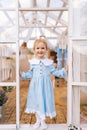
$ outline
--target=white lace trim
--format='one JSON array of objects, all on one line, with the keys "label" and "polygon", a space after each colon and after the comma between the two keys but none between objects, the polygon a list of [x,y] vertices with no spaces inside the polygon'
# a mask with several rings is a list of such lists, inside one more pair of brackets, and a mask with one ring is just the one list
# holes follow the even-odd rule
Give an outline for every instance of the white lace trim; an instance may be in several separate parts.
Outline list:
[{"label": "white lace trim", "polygon": [[28,113],[37,113],[40,117],[41,119],[45,119],[46,116],[49,116],[51,119],[56,116],[56,112],[55,111],[51,113],[47,113],[43,114],[40,112],[33,109],[34,110],[32,110],[28,108],[26,108],[25,112]]},{"label": "white lace trim", "polygon": [[45,65],[47,66],[53,64],[53,61],[47,58],[41,59],[42,60],[34,58],[28,61],[30,62],[28,63],[33,64],[39,64],[40,62],[40,61]]}]

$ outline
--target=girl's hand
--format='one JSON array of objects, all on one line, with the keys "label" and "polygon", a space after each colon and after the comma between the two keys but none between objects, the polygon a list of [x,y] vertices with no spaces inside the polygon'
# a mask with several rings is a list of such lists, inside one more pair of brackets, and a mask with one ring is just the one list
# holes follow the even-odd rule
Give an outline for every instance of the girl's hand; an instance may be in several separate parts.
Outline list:
[{"label": "girl's hand", "polygon": [[19,72],[20,78],[22,74],[22,71],[20,69]]},{"label": "girl's hand", "polygon": [[66,68],[66,72],[68,72],[68,65],[66,65],[65,70]]}]

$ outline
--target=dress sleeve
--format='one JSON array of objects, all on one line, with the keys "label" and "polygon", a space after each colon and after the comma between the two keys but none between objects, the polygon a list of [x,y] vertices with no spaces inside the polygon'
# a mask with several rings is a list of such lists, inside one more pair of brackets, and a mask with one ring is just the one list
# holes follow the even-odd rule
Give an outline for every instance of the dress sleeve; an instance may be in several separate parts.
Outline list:
[{"label": "dress sleeve", "polygon": [[28,72],[23,72],[22,75],[21,74],[22,79],[31,79],[33,75],[33,66],[30,66],[30,70],[26,71]]},{"label": "dress sleeve", "polygon": [[59,48],[57,47],[56,46],[54,50],[57,54],[59,52]]},{"label": "dress sleeve", "polygon": [[64,78],[67,77],[67,73],[65,69],[66,68],[63,68],[59,70],[56,68],[55,69],[53,65],[51,65],[50,68],[51,73],[55,76],[60,78]]}]

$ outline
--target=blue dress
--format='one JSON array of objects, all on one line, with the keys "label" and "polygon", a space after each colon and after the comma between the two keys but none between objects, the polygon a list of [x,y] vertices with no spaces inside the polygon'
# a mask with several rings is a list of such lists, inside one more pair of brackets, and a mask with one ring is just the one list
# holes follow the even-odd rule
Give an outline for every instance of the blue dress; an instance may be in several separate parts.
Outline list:
[{"label": "blue dress", "polygon": [[50,78],[50,74],[52,74],[58,77],[62,78],[66,76],[66,72],[64,68],[60,70],[54,68],[53,61],[46,58],[41,60],[37,59],[33,58],[35,59],[30,60],[30,70],[28,72],[24,72],[22,73],[22,77],[23,79],[27,79],[31,78],[31,80],[28,92],[27,103],[25,112],[28,113],[36,113],[41,117],[39,118],[45,119],[46,116],[50,116],[48,117],[52,118],[56,116],[55,106],[54,97],[53,91],[52,82]]},{"label": "blue dress", "polygon": [[57,65],[58,69],[62,69],[62,60],[63,61],[62,57],[64,54],[64,65],[63,66],[66,67],[67,55],[67,49],[61,49],[57,47],[56,46],[54,51],[57,53],[57,60],[58,64]]}]

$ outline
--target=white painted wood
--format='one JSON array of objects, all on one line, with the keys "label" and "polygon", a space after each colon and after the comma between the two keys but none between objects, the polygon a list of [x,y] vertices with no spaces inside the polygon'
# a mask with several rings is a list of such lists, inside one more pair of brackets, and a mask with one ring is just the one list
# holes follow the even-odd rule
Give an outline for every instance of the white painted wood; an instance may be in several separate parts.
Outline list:
[{"label": "white painted wood", "polygon": [[67,11],[69,9],[65,7],[61,7],[63,8],[19,8],[20,11]]},{"label": "white painted wood", "polygon": [[0,86],[16,86],[16,82],[0,82]]},{"label": "white painted wood", "polygon": [[12,129],[12,130],[16,128],[16,124],[0,124],[0,130],[4,130],[3,129],[7,130]]},{"label": "white painted wood", "polygon": [[[47,25],[38,25],[38,28],[53,28],[51,27],[56,28],[54,27],[59,28],[63,28],[63,27],[67,28],[67,25],[61,25],[63,26],[59,25],[51,25],[53,26]],[[32,23],[30,27],[30,25],[21,25],[20,28],[37,28],[37,26],[36,25],[32,25]]]},{"label": "white painted wood", "polygon": [[67,93],[67,122],[68,124],[72,124],[72,44],[70,39],[69,38],[68,51],[68,64],[69,68],[68,75],[68,80]]},{"label": "white painted wood", "polygon": [[[33,127],[27,124],[25,125],[21,125],[19,129],[16,128],[14,124],[13,126],[11,125],[4,125],[1,127],[0,125],[0,130],[35,130],[32,128]],[[65,124],[48,124],[48,126],[47,130],[68,130],[68,126]],[[85,125],[81,125],[82,130],[87,130],[87,124]],[[39,130],[41,130],[41,128],[36,129]]]},{"label": "white painted wood", "polygon": [[79,87],[82,86],[87,86],[87,82],[72,82],[73,87],[74,85]]},{"label": "white painted wood", "polygon": [[[15,127],[9,127],[10,125],[7,127],[2,126],[4,127],[0,127],[0,130],[9,130],[7,129],[12,130],[34,130],[32,126],[29,124],[30,125],[26,124],[24,125],[20,125],[19,129],[18,129]],[[66,124],[48,124],[48,126],[47,130],[67,130],[68,129]],[[38,128],[38,130],[41,130],[41,128]]]},{"label": "white painted wood", "polygon": [[73,97],[72,109],[72,113],[74,114],[72,114],[73,124],[75,124],[78,128],[80,125],[80,88],[77,86],[73,86],[73,95],[72,93]]},{"label": "white painted wood", "polygon": [[20,107],[20,93],[19,88],[20,90],[19,77],[19,7],[18,0],[16,0],[16,128],[18,129],[19,128],[20,120],[20,109],[19,111]]},{"label": "white painted wood", "polygon": [[72,7],[73,3],[72,5],[72,0],[68,0],[69,5],[69,9],[68,14],[69,12],[68,21],[68,26],[69,24],[68,29],[68,68],[69,66],[68,74],[68,78],[67,82],[68,80],[67,91],[67,122],[68,124],[72,124],[72,38],[71,40],[72,36],[72,29],[73,31],[72,24],[72,18],[73,14]]},{"label": "white painted wood", "polygon": [[10,8],[0,7],[0,11],[15,11],[15,8],[11,8],[10,6]]},{"label": "white painted wood", "polygon": [[0,128],[0,130],[9,130],[7,129],[12,130],[16,130],[16,128]]},{"label": "white painted wood", "polygon": [[72,41],[87,41],[87,36],[81,36],[83,37],[79,36],[75,36],[77,37],[72,37]]},{"label": "white painted wood", "polygon": [[[73,88],[73,107],[72,105],[73,109],[73,116],[72,114],[73,120],[73,124],[74,124],[79,127],[80,123],[80,88],[77,86],[72,86]],[[74,49],[73,52],[73,80],[75,81],[79,81],[80,83],[80,56]]]},{"label": "white painted wood", "polygon": [[[48,124],[48,126],[47,130],[67,130],[67,125],[61,124]],[[31,126],[27,125],[20,125],[22,126],[18,129],[21,130],[33,130],[35,129]],[[41,130],[41,128],[38,128],[38,130]]]}]

